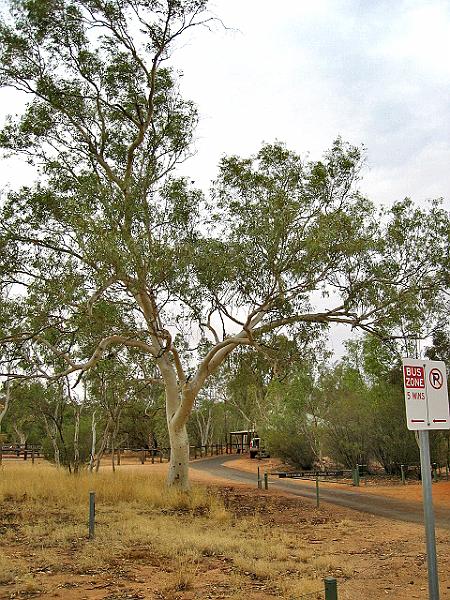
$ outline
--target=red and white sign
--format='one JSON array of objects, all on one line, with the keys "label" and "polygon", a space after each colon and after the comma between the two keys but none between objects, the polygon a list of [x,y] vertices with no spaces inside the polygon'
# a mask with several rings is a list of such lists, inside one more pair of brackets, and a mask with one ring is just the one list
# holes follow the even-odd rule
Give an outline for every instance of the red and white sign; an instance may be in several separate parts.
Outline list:
[{"label": "red and white sign", "polygon": [[445,364],[441,361],[435,361],[416,359],[403,359],[403,371],[406,407],[407,425],[408,429],[413,430],[438,429],[450,429],[450,414]]},{"label": "red and white sign", "polygon": [[424,367],[420,366],[413,366],[406,365],[404,368],[404,380],[406,388],[425,388],[425,374]]}]

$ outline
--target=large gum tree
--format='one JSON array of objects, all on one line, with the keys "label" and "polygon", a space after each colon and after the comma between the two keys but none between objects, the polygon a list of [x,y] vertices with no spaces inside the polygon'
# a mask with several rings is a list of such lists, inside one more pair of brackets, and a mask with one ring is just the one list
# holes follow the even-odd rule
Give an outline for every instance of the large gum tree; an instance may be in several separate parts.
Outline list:
[{"label": "large gum tree", "polygon": [[[143,376],[164,387],[171,449],[168,483],[187,490],[189,445],[186,426],[199,391],[235,348],[245,345],[264,351],[275,330],[290,335],[337,322],[384,336],[403,319],[415,320],[435,300],[446,215],[436,205],[423,212],[406,201],[381,215],[355,189],[361,162],[359,150],[337,140],[321,161],[306,161],[280,144],[266,145],[253,158],[224,158],[209,200],[174,174],[176,165],[188,155],[197,116],[194,106],[179,95],[174,74],[165,64],[176,42],[190,27],[209,23],[203,0],[10,0],[0,27],[0,84],[20,91],[29,98],[22,115],[5,123],[0,142],[7,153],[23,156],[37,167],[36,184],[13,190],[2,201],[0,252],[2,292],[2,344],[11,347],[21,368],[9,376],[43,376],[42,362],[52,354],[63,367],[49,378],[81,376],[106,357],[143,363]],[[35,357],[27,366],[21,357]]]}]

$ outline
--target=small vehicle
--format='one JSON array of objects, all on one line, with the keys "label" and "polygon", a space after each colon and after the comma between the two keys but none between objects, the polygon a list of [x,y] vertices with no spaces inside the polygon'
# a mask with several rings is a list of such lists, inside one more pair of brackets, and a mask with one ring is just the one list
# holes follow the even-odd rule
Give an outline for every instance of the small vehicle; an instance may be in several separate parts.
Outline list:
[{"label": "small vehicle", "polygon": [[259,437],[254,437],[250,442],[250,447],[249,451],[251,459],[258,458],[270,458],[270,454],[261,446],[261,441]]}]

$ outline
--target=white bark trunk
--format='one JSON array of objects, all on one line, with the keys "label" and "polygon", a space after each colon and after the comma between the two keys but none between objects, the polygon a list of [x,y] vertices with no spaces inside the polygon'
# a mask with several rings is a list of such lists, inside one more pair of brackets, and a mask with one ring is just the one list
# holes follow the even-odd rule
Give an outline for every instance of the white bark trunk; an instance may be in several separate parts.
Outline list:
[{"label": "white bark trunk", "polygon": [[80,419],[81,407],[75,405],[74,410],[74,421],[75,419],[74,428],[74,474],[79,474],[80,462],[79,441]]},{"label": "white bark trunk", "polygon": [[175,374],[173,371],[164,373],[166,386],[166,412],[170,444],[171,450],[167,480],[168,486],[174,486],[181,490],[186,491],[190,489],[189,480],[189,440],[187,430],[187,423],[192,410],[193,402],[193,398],[186,389],[184,396],[180,393]]},{"label": "white bark trunk", "polygon": [[1,427],[3,419],[5,416],[8,410],[10,401],[10,380],[8,380],[5,385],[5,400],[4,404],[0,413],[0,433],[1,431]]},{"label": "white bark trunk", "polygon": [[169,486],[175,486],[180,489],[185,491],[189,490],[189,441],[187,431],[186,424],[176,428],[169,424],[169,435],[171,451],[168,475],[167,481]]},{"label": "white bark trunk", "polygon": [[59,447],[57,441],[57,429],[56,425],[52,422],[52,426],[49,425],[48,420],[44,413],[44,421],[48,436],[49,436],[53,447],[54,453],[54,461],[57,468],[60,468],[61,465],[60,460],[60,452]]},{"label": "white bark trunk", "polygon": [[200,435],[201,446],[207,446],[210,441],[211,426],[212,420],[212,409],[208,408],[207,418],[204,414],[198,412],[197,410],[195,414]]},{"label": "white bark trunk", "polygon": [[18,424],[14,423],[13,428],[19,441],[20,446],[25,446],[28,437],[26,433],[21,429],[20,428]]},{"label": "white bark trunk", "polygon": [[91,431],[92,432],[91,439],[91,449],[90,454],[89,471],[92,472],[94,467],[95,460],[96,442],[96,421],[95,419],[96,413],[94,409],[92,416]]},{"label": "white bark trunk", "polygon": [[96,472],[98,472],[100,467],[101,459],[102,458],[107,445],[107,443],[109,436],[109,432],[111,424],[109,420],[103,435],[99,451],[97,455],[96,464]]}]

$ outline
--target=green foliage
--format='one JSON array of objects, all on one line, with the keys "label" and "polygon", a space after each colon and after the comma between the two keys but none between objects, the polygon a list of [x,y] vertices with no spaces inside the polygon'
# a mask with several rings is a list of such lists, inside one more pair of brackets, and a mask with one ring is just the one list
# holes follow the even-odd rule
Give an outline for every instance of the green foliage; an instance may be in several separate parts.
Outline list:
[{"label": "green foliage", "polygon": [[[401,330],[421,334],[424,322],[439,320],[444,286],[448,284],[449,217],[436,202],[422,210],[406,199],[381,212],[357,190],[363,152],[338,138],[320,160],[306,160],[280,143],[266,144],[252,158],[224,157],[208,202],[185,178],[176,178],[174,168],[189,155],[198,113],[193,104],[180,96],[174,71],[166,65],[174,45],[189,28],[206,22],[206,0],[8,0],[0,24],[0,83],[27,94],[28,101],[22,115],[8,119],[0,135],[0,145],[6,154],[20,155],[37,166],[37,182],[30,187],[15,189],[2,198],[0,225],[1,346],[6,346],[20,373],[48,379],[97,367],[109,384],[90,383],[90,392],[105,410],[105,422],[112,418],[117,436],[119,414],[137,393],[129,379],[153,379],[158,375],[164,379],[168,424],[173,436],[184,428],[205,381],[240,347],[252,347],[262,354],[237,366],[236,379],[246,382],[232,390],[236,415],[263,424],[270,416],[270,402],[281,403],[275,384],[290,376],[290,344],[306,364],[310,358],[298,339],[319,338],[330,323],[340,323],[386,338]],[[366,382],[348,366],[326,376],[338,411],[349,419],[358,406]],[[359,434],[360,423],[352,420],[352,440],[340,452],[347,462],[366,453],[367,439]],[[305,394],[303,430],[307,436],[312,393]],[[280,410],[286,421],[295,410],[294,392],[287,389],[288,411]],[[116,370],[104,363],[114,358]]]},{"label": "green foliage", "polygon": [[386,472],[400,472],[400,464],[417,464],[419,460],[418,447],[413,432],[408,431],[406,427],[402,369],[399,357],[391,347],[382,344],[375,339],[365,338],[362,344],[363,371],[370,379],[371,384],[368,390],[368,400],[370,404],[372,415],[371,446],[373,455],[382,465]]},{"label": "green foliage", "polygon": [[313,408],[314,380],[310,365],[309,364],[296,365],[296,370],[287,378],[283,380],[274,380],[269,384],[267,393],[269,398],[270,411],[263,425],[261,433],[271,453],[298,467],[311,468],[317,456],[317,424],[314,420]]},{"label": "green foliage", "polygon": [[7,442],[22,444],[24,443],[33,444],[39,444],[45,434],[43,424],[38,417],[36,408],[46,395],[46,389],[39,383],[34,382],[32,383],[19,381],[11,383],[10,398],[10,404],[1,427],[7,433]]},{"label": "green foliage", "polygon": [[370,456],[370,438],[372,427],[372,416],[367,396],[368,389],[359,371],[347,364],[343,363],[323,375],[320,385],[321,392],[328,402],[323,416],[325,421],[324,430],[326,453],[347,468],[354,468],[356,464],[366,464]]}]

